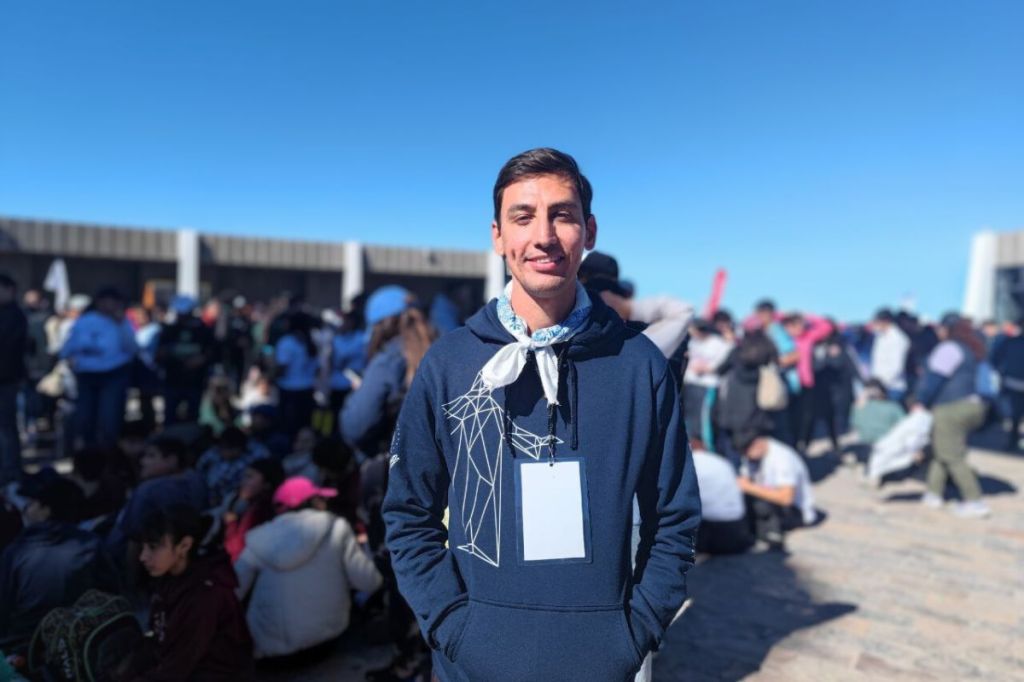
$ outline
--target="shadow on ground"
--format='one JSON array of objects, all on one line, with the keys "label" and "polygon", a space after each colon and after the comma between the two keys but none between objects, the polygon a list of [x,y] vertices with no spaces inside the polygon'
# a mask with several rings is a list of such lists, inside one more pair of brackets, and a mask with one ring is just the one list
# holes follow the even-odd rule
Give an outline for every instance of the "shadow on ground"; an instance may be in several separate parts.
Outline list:
[{"label": "shadow on ground", "polygon": [[[978,480],[984,496],[1014,494],[1018,492],[1018,488],[1006,480],[978,473]],[[892,493],[884,498],[883,502],[894,503],[920,502],[923,495],[923,491]],[[952,484],[948,484],[944,496],[947,501],[960,499],[959,491]],[[925,477],[921,476],[907,476],[903,478],[917,478],[923,482]]]},{"label": "shadow on ground", "polygon": [[816,603],[794,570],[788,566],[786,554],[778,552],[709,558],[689,573],[689,592],[694,601],[690,609],[669,631],[654,664],[654,681],[671,682],[714,680],[738,680],[758,670],[772,648],[795,631],[813,627],[855,611],[858,606],[848,603]]}]

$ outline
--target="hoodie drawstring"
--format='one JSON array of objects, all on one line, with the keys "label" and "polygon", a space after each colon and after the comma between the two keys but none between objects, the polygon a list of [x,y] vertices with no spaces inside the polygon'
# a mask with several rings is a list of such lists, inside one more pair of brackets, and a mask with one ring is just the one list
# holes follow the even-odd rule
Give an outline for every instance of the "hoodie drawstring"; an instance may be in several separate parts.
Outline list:
[{"label": "hoodie drawstring", "polygon": [[[571,429],[570,446],[571,450],[576,451],[579,445],[578,434],[578,374],[575,362],[567,358],[568,346],[558,355],[559,374],[562,375],[562,371],[567,369],[566,385],[568,394],[569,412],[568,422]],[[512,438],[513,425],[509,407],[512,384],[504,387],[504,411],[503,426],[505,446],[515,459],[517,455]],[[547,439],[549,459],[549,465],[554,466],[556,455],[556,438],[557,408],[556,404],[549,404],[548,409],[548,435]]]}]

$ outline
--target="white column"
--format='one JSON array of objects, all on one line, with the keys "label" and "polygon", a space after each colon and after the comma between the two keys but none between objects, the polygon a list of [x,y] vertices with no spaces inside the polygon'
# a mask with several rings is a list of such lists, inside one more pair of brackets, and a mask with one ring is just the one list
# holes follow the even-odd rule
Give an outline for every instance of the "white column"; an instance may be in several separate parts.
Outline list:
[{"label": "white column", "polygon": [[342,281],[342,308],[347,309],[354,298],[364,290],[364,247],[359,241],[349,241],[344,244],[344,267]]},{"label": "white column", "polygon": [[970,259],[962,312],[977,322],[995,315],[995,292],[997,265],[998,234],[990,230],[975,234],[972,239]]},{"label": "white column", "polygon": [[491,250],[487,250],[487,257],[486,275],[485,286],[485,302],[498,297],[502,294],[506,281],[506,272],[504,259],[500,256]]},{"label": "white column", "polygon": [[200,244],[198,232],[194,229],[185,228],[177,230],[177,293],[183,294],[198,298],[200,294]]}]

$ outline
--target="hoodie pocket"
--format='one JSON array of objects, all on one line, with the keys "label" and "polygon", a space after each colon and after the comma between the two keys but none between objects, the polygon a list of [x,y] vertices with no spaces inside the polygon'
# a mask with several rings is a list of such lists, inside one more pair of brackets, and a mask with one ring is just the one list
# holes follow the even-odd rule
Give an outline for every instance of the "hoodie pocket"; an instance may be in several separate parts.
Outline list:
[{"label": "hoodie pocket", "polygon": [[574,611],[527,607],[513,607],[471,600],[466,625],[456,651],[455,663],[471,682],[520,682],[526,680],[586,680],[590,682],[625,682],[640,668],[641,657],[633,641],[623,608],[616,606]]}]

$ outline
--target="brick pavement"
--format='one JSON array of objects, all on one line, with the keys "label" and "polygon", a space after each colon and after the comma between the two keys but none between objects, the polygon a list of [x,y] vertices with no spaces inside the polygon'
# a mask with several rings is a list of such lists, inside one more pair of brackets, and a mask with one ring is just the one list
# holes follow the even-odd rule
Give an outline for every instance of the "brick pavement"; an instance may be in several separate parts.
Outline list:
[{"label": "brick pavement", "polygon": [[912,478],[885,486],[880,494],[860,486],[855,470],[842,467],[831,453],[812,460],[812,470],[826,476],[816,484],[816,501],[829,515],[822,525],[790,534],[786,552],[714,558],[701,563],[691,574],[690,591],[695,603],[669,633],[654,668],[656,682],[720,680],[798,681],[805,680],[1024,680],[1024,459],[974,450],[969,461],[981,475],[995,515],[987,520],[959,520],[946,510],[928,510],[917,503],[924,484]]}]

